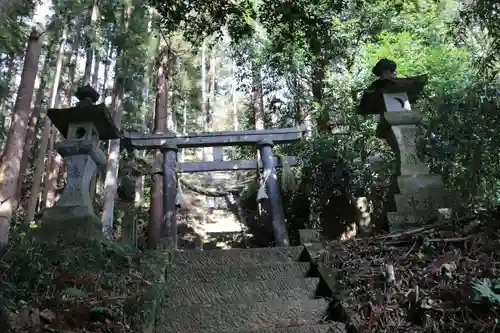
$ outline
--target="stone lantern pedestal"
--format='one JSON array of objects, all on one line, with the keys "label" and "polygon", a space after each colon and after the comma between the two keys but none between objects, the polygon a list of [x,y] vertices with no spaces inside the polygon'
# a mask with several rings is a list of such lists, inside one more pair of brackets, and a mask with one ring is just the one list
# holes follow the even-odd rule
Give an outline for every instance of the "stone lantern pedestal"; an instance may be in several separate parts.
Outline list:
[{"label": "stone lantern pedestal", "polygon": [[380,115],[377,130],[377,136],[386,140],[396,155],[395,179],[393,181],[393,205],[388,204],[388,218],[391,231],[421,225],[440,216],[439,211],[445,208],[451,208],[450,197],[444,187],[442,177],[438,175],[431,175],[426,165],[421,161],[417,155],[415,142],[417,133],[417,125],[423,120],[420,112],[412,107],[427,82],[426,75],[406,78],[398,78],[394,76],[396,64],[390,60],[382,59],[375,67],[372,72],[381,78],[373,82],[363,95],[358,112],[365,115],[374,114]]},{"label": "stone lantern pedestal", "polygon": [[106,156],[99,146],[99,140],[106,140],[118,138],[119,134],[105,105],[101,104],[96,105],[99,95],[92,87],[86,86],[79,89],[76,95],[79,100],[78,104],[74,107],[66,109],[49,109],[47,114],[53,124],[61,133],[66,140],[56,143],[56,149],[63,158],[67,168],[67,181],[59,200],[53,207],[46,210],[44,214],[42,230],[53,230],[52,226],[65,233],[71,231],[87,234],[102,234],[101,220],[96,216],[92,205],[91,194],[91,183],[96,174],[97,168],[105,164]]}]

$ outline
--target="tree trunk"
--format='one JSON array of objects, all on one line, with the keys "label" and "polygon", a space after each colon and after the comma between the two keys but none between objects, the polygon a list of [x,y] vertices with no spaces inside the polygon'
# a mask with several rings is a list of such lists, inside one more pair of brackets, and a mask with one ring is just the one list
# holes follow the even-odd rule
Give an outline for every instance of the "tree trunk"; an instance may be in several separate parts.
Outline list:
[{"label": "tree trunk", "polygon": [[327,134],[331,132],[331,128],[330,119],[328,111],[324,106],[324,95],[323,91],[324,87],[324,82],[328,61],[322,56],[318,56],[319,59],[314,62],[313,66],[312,89],[313,100],[315,105],[318,105],[319,109],[319,113],[316,117],[316,122],[317,130],[319,134]]},{"label": "tree trunk", "polygon": [[[94,0],[92,5],[89,9],[89,34],[85,37],[87,37],[86,53],[86,60],[84,73],[82,85],[92,85],[94,89],[98,89],[97,85],[99,85],[97,81],[99,64],[97,54],[96,46],[97,26],[96,27],[98,12],[98,5],[97,0]],[[96,184],[99,172],[99,169],[93,177],[91,181],[90,188],[90,195],[92,202],[94,199],[96,188]],[[95,64],[97,68],[93,77],[92,74],[92,63],[95,59]],[[94,60],[94,53],[96,56]]]},{"label": "tree trunk", "polygon": [[94,0],[92,5],[89,9],[89,33],[86,37],[87,41],[86,50],[86,61],[83,79],[83,85],[89,84],[95,86],[95,82],[91,82],[92,76],[92,65],[93,57],[94,53],[97,54],[96,49],[97,25],[98,11],[98,4],[97,0]]},{"label": "tree trunk", "polygon": [[[60,135],[55,126],[52,126],[52,132],[49,145],[49,151],[48,149],[49,156],[47,159],[47,166],[45,176],[44,188],[43,207],[45,208],[49,208],[54,206],[56,199],[56,195],[58,187],[60,170],[63,164],[63,160],[61,155],[55,150],[54,146],[57,139]],[[56,102],[56,106],[60,106],[60,102]]]},{"label": "tree trunk", "polygon": [[[107,96],[107,84],[109,76],[110,59],[112,58],[113,52],[112,44],[108,43],[107,57],[105,63],[103,79],[103,83],[100,88],[101,94],[101,99],[104,104]],[[96,186],[95,193],[101,198],[104,191],[104,177],[103,173],[98,170],[96,173]]]},{"label": "tree trunk", "polygon": [[96,51],[96,54],[94,58],[94,65],[92,77],[92,85],[96,91],[99,91],[100,90],[99,81],[99,72],[101,61],[101,60],[100,56],[99,56]]},{"label": "tree trunk", "polygon": [[75,38],[73,42],[71,52],[68,61],[69,65],[68,66],[69,69],[68,74],[68,78],[64,88],[67,106],[70,107],[72,103],[72,99],[73,95],[75,81],[76,69],[78,61],[78,56],[80,45],[81,36],[80,29],[82,28],[82,24],[79,22],[76,26],[76,33]]},{"label": "tree trunk", "polygon": [[210,56],[210,76],[209,97],[207,111],[207,127],[209,131],[213,131],[215,129],[214,126],[215,107],[216,91],[216,78],[217,74],[216,65],[216,55],[213,49]]},{"label": "tree trunk", "polygon": [[33,91],[38,70],[38,65],[43,43],[41,32],[34,27],[30,34],[25,56],[22,74],[17,96],[12,123],[8,135],[5,149],[1,157],[0,174],[0,248],[8,243],[10,224],[10,219],[13,213],[13,202],[15,199],[22,155],[27,129],[27,125],[29,120],[33,95]]},{"label": "tree trunk", "polygon": [[16,54],[10,54],[6,61],[6,68],[9,68],[4,80],[6,88],[2,93],[0,101],[0,110],[2,132],[0,146],[0,151],[3,151],[5,147],[5,141],[6,137],[3,133],[7,132],[6,125],[6,119],[11,117],[6,115],[10,113],[8,109],[10,109],[9,101],[12,96],[13,90],[16,86],[15,81],[16,78],[19,73],[19,69],[15,66]]},{"label": "tree trunk", "polygon": [[298,75],[299,74],[294,71],[292,79],[293,98],[294,118],[294,125],[297,126],[302,125],[304,120],[303,113],[301,109],[299,100],[298,95],[300,90],[299,83]]},{"label": "tree trunk", "polygon": [[[43,133],[39,144],[39,148],[35,162],[35,171],[33,176],[33,180],[30,198],[27,204],[25,220],[28,223],[33,220],[34,215],[36,211],[37,203],[41,185],[43,174],[45,170],[45,165],[44,161],[48,146],[52,127],[51,120],[47,117],[45,117],[43,128]],[[66,39],[67,30],[64,29],[59,47],[59,51],[56,63],[56,69],[51,86],[50,99],[48,107],[55,108],[58,97],[59,85],[64,55],[64,47],[67,37]]]},{"label": "tree trunk", "polygon": [[14,53],[8,55],[7,59],[5,61],[5,66],[8,70],[4,78],[2,79],[7,87],[2,93],[0,97],[0,112],[4,112],[5,105],[8,99],[11,95],[13,79],[14,79],[18,72],[18,71],[15,65],[15,61],[17,57]]},{"label": "tree trunk", "polygon": [[[148,43],[148,58],[152,60],[148,60],[144,68],[143,91],[142,98],[140,126],[142,132],[146,132],[147,124],[147,115],[149,108],[149,99],[151,87],[151,77],[153,69],[154,63],[154,56],[156,39],[153,33],[153,11],[150,7],[148,14],[148,32],[149,36]],[[135,199],[134,199],[136,207],[142,205],[144,198],[144,192],[145,176],[143,175],[138,177],[135,188]],[[146,155],[142,155],[143,157]]]},{"label": "tree trunk", "polygon": [[[174,111],[175,95],[174,89],[174,85],[170,84],[169,85],[168,98],[167,96],[169,109],[167,109],[167,130],[175,133],[177,130],[176,116]],[[167,63],[168,69],[168,78],[169,80],[176,66],[176,58],[173,52],[169,48],[168,53],[168,65]]]},{"label": "tree trunk", "polygon": [[263,89],[260,71],[260,69],[254,69],[253,74],[252,97],[253,107],[255,115],[255,128],[259,130],[265,128],[265,113],[263,99]]},{"label": "tree trunk", "polygon": [[[153,133],[165,133],[167,129],[167,122],[169,102],[168,94],[169,88],[169,58],[168,60],[169,52],[163,52],[163,59],[159,59],[157,66],[156,76],[157,86],[155,106],[155,120]],[[160,239],[163,235],[163,216],[164,212],[163,201],[163,180],[161,175],[155,174],[152,180],[151,192],[150,219],[148,229],[148,247],[152,249],[156,247],[159,243]],[[155,165],[161,165],[163,159],[161,154],[158,150],[155,155]]]},{"label": "tree trunk", "polygon": [[[208,121],[207,123],[208,113],[207,88],[207,81],[206,58],[206,40],[203,40],[201,48],[201,80],[200,84],[201,86],[201,107],[202,125],[204,131],[208,131]],[[202,159],[204,162],[207,158],[208,150],[209,149],[204,147],[202,150]]]},{"label": "tree trunk", "polygon": [[[183,104],[183,119],[182,132],[183,134],[187,133],[187,101],[188,100],[184,99]],[[185,149],[182,149],[180,153],[180,162],[184,162],[185,156]]]},{"label": "tree trunk", "polygon": [[113,48],[111,43],[108,44],[107,57],[105,63],[103,79],[103,83],[101,91],[101,97],[103,102],[104,102],[107,96],[107,84],[109,77],[110,60],[112,57],[113,52]]},{"label": "tree trunk", "polygon": [[16,209],[22,199],[22,188],[33,150],[33,145],[36,133],[36,128],[39,118],[44,116],[46,108],[43,107],[43,100],[46,94],[47,86],[47,80],[49,69],[53,64],[53,57],[54,47],[58,39],[53,37],[48,46],[43,68],[40,77],[40,83],[35,98],[34,107],[29,121],[25,139],[25,145],[24,145],[22,158],[20,164],[20,171],[18,179],[17,188],[16,203],[14,209]]},{"label": "tree trunk", "polygon": [[231,94],[232,102],[232,120],[233,128],[236,132],[237,131],[239,127],[238,117],[237,98],[237,90],[236,69],[236,63],[234,60],[232,63],[232,90]]},{"label": "tree trunk", "polygon": [[[103,232],[109,239],[113,238],[114,230],[113,224],[114,218],[114,207],[117,188],[117,179],[119,166],[120,148],[120,139],[109,140],[108,151],[108,158],[106,166],[106,174],[104,184],[105,189],[104,192],[102,220],[103,226]],[[123,113],[122,106],[124,90],[124,85],[126,78],[126,59],[123,49],[117,48],[117,55],[115,69],[116,76],[113,91],[111,109],[113,112],[113,120],[116,126],[120,129]],[[127,5],[122,14],[121,29],[121,35],[124,37],[128,29],[128,23],[130,19],[132,9],[132,5]]]}]

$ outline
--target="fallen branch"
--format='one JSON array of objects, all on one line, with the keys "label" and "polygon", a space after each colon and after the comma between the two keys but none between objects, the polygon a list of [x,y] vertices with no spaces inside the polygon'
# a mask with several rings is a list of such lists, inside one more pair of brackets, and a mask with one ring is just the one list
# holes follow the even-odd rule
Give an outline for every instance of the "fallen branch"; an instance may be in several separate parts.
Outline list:
[{"label": "fallen branch", "polygon": [[472,238],[472,235],[468,235],[470,236],[461,237],[449,238],[435,238],[429,239],[426,241],[431,242],[462,242],[468,240]]},{"label": "fallen branch", "polygon": [[443,221],[417,228],[402,232],[392,234],[384,235],[386,236],[376,237],[379,239],[383,239],[383,240],[387,239],[391,239],[403,237],[408,235],[412,235],[418,233],[431,229],[432,229],[446,225],[450,223],[451,222],[447,220],[443,220]]}]

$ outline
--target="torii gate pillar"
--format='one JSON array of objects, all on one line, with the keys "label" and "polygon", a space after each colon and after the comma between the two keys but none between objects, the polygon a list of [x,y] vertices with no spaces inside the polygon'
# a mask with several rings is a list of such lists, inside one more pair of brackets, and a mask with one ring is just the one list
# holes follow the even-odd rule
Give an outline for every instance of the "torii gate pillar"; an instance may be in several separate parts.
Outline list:
[{"label": "torii gate pillar", "polygon": [[163,172],[163,200],[164,222],[164,226],[161,230],[161,244],[163,248],[175,250],[178,246],[177,227],[177,208],[176,204],[177,190],[177,177],[176,173],[177,163],[177,158],[178,146],[169,143],[165,143],[160,150],[163,154],[163,162],[162,166]]},{"label": "torii gate pillar", "polygon": [[271,210],[272,225],[276,246],[289,246],[289,240],[284,215],[281,199],[279,187],[272,149],[274,143],[270,140],[262,140],[256,143],[259,149],[263,167],[263,177],[266,183],[267,194],[270,202]]}]

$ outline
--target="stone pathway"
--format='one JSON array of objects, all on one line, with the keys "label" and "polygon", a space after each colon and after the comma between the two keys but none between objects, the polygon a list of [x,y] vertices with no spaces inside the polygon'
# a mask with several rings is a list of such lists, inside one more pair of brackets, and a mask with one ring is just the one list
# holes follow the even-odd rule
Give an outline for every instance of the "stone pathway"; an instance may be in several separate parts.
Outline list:
[{"label": "stone pathway", "polygon": [[171,267],[167,267],[166,286],[167,294],[166,307],[159,317],[165,319],[157,323],[156,333],[241,333],[245,332],[276,333],[346,333],[345,324],[332,321],[333,317],[331,300],[322,297],[320,278],[309,262],[299,262],[304,256],[304,246],[294,247],[193,251],[176,252],[173,257]]}]

